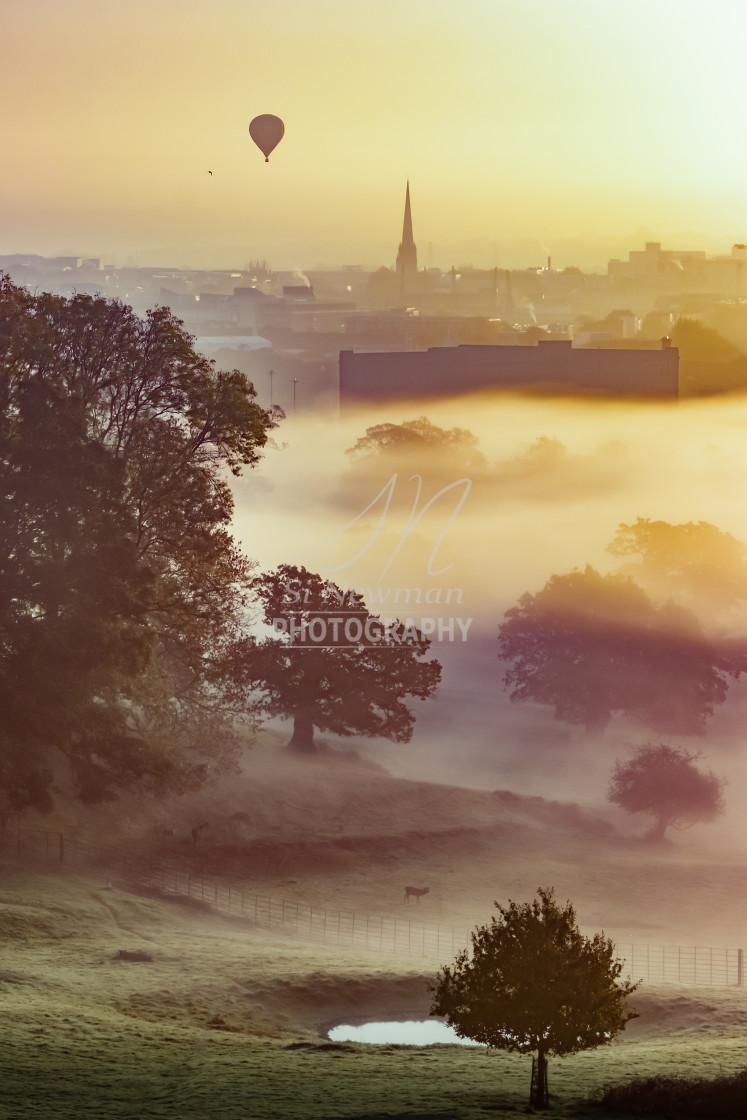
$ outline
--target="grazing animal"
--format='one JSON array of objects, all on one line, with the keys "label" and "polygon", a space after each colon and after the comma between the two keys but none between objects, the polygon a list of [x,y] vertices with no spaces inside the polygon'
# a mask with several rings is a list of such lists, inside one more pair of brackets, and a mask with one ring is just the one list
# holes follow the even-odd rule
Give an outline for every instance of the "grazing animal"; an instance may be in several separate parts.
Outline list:
[{"label": "grazing animal", "polygon": [[411,896],[415,897],[419,906],[419,898],[429,893],[430,888],[417,888],[406,885],[404,898],[408,903]]},{"label": "grazing animal", "polygon": [[159,825],[154,826],[154,831],[156,835],[166,838],[167,837],[173,837],[175,834],[174,829]]},{"label": "grazing animal", "polygon": [[202,831],[209,826],[209,822],[206,822],[198,826],[195,826],[191,831],[191,835],[194,843],[196,844],[200,838]]}]

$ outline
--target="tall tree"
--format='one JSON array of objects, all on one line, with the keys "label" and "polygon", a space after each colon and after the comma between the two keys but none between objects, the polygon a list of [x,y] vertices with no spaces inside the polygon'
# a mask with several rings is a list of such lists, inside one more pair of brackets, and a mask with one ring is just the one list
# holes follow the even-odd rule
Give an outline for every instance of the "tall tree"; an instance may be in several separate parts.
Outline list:
[{"label": "tall tree", "polygon": [[669,603],[658,607],[632,579],[621,575],[603,575],[587,565],[586,570],[551,576],[544,588],[534,595],[525,592],[516,606],[508,610],[499,631],[501,657],[510,663],[503,679],[513,702],[533,702],[552,706],[557,719],[601,731],[616,713],[631,717],[658,732],[700,734],[716,706],[725,700],[730,680],[745,670],[744,649],[731,643],[706,640],[692,614]]},{"label": "tall tree", "polygon": [[315,729],[345,736],[357,734],[408,742],[416,719],[406,702],[409,696],[423,700],[433,694],[440,679],[441,668],[437,660],[424,660],[431,643],[415,629],[396,622],[387,626],[369,612],[357,593],[343,590],[302,567],[282,565],[273,572],[257,577],[252,583],[266,625],[273,627],[273,636],[258,640],[246,640],[238,651],[236,674],[268,714],[293,719],[294,729],[289,748],[304,753],[316,753]]},{"label": "tall tree", "polygon": [[[254,402],[254,389],[242,374],[218,371],[194,351],[191,339],[167,309],[157,307],[143,320],[119,302],[79,295],[69,300],[46,293],[36,296],[0,278],[0,493],[4,505],[0,533],[0,738],[3,748],[0,781],[14,806],[49,810],[60,757],[65,759],[77,794],[88,801],[111,797],[120,785],[179,788],[199,780],[206,745],[230,740],[229,685],[220,665],[237,633],[250,567],[229,536],[233,500],[223,474],[256,462],[272,421]],[[219,721],[228,736],[204,735],[205,723]]]},{"label": "tall tree", "polygon": [[500,915],[471,933],[472,951],[461,951],[452,966],[443,966],[430,990],[433,994],[432,1015],[445,1016],[458,1035],[503,1051],[536,1054],[529,1104],[542,1109],[549,1107],[547,1056],[563,1056],[610,1043],[637,1013],[625,1007],[625,1001],[638,985],[620,979],[623,965],[614,958],[614,944],[601,933],[588,939],[578,929],[575,912],[569,901],[562,907],[555,901],[553,889],[540,889],[532,903],[495,905]]},{"label": "tall tree", "polygon": [[655,823],[648,835],[651,840],[661,841],[668,827],[685,828],[697,822],[710,822],[724,812],[723,791],[725,780],[696,766],[700,755],[682,748],[662,743],[647,742],[638,748],[626,762],[616,761],[607,797],[609,801],[632,813],[646,813],[654,817]]}]

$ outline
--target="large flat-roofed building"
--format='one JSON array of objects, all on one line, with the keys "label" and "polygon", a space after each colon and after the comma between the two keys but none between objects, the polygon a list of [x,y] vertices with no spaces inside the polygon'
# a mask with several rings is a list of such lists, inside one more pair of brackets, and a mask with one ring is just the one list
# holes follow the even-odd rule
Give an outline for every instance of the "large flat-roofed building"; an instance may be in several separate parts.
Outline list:
[{"label": "large flat-roofed building", "polygon": [[672,399],[678,397],[679,351],[664,340],[660,349],[575,349],[569,340],[540,340],[537,346],[506,345],[492,346],[467,345],[434,348],[421,352],[364,353],[342,350],[339,357],[341,407],[399,399],[430,398],[496,390],[507,390],[568,395]]}]

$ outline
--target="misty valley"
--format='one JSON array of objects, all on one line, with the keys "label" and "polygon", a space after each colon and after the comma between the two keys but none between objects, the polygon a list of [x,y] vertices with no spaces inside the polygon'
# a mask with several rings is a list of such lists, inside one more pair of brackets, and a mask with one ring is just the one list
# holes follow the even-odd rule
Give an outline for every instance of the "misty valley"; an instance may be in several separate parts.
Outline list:
[{"label": "misty valley", "polygon": [[746,913],[747,695],[747,163],[742,138],[747,7],[652,0],[590,0],[235,3],[6,2],[0,41],[5,170],[0,186],[0,1120],[483,1120],[541,1114],[560,1120],[743,1120],[747,1113]]},{"label": "misty valley", "polygon": [[[537,1107],[604,1109],[606,1086],[688,1064],[708,1083],[743,1060],[743,797],[745,548],[736,483],[744,457],[742,399],[654,403],[493,393],[369,409],[282,417],[257,407],[244,375],[216,373],[164,309],[141,320],[117,303],[30,295],[6,283],[6,319],[15,324],[6,348],[5,481],[14,545],[5,564],[14,581],[5,603],[4,805],[0,817],[4,882],[0,920],[6,948],[1,979],[13,1025],[5,1075],[11,1095],[51,1118],[67,1116],[81,1093],[102,1116],[129,1116],[144,1093],[153,1115],[199,1116],[216,1099],[224,1115],[348,1116],[378,1106],[383,1065],[392,1114],[480,1116],[483,1099],[509,1114],[527,1090]],[[484,954],[548,934],[564,921],[570,983],[562,1017],[588,987],[575,972],[593,952],[607,971],[598,1005],[620,1006],[589,1035],[548,1035],[525,1034],[509,1004],[504,1026],[469,1015],[451,988],[470,984]],[[159,367],[116,357],[125,348],[160,348]],[[430,1012],[457,1026],[459,1034],[426,1034]],[[491,1060],[478,1070],[462,1042],[475,1038]],[[540,1008],[549,981],[542,980],[521,1014]],[[395,1022],[383,1036],[341,1026]],[[518,993],[539,966],[519,962]],[[405,1113],[410,1084],[418,1084],[416,1112]],[[357,1070],[353,1097],[338,1071]],[[70,1021],[87,1042],[68,1046]],[[102,323],[118,343],[107,352]]]}]

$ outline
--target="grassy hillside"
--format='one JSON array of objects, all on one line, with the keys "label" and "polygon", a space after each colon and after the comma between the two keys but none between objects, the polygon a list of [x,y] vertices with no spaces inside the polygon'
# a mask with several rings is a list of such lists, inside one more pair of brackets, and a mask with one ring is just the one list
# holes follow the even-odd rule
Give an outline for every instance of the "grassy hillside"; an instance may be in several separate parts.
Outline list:
[{"label": "grassy hillside", "polygon": [[[299,1120],[440,1117],[460,1119],[527,1114],[529,1059],[460,1047],[427,1048],[329,1043],[324,1032],[339,1022],[427,1017],[429,962],[297,941],[182,901],[139,896],[102,873],[44,875],[7,856],[0,866],[0,978],[4,1045],[0,1049],[0,1117],[203,1120]],[[637,939],[668,940],[689,934],[711,944],[744,943],[738,858],[706,859],[695,847],[671,844],[652,852],[588,811],[539,799],[400,781],[354,759],[322,758],[304,766],[270,753],[257,756],[241,778],[223,779],[199,795],[147,809],[125,800],[107,813],[67,808],[47,826],[73,828],[94,839],[122,839],[138,851],[315,905],[358,907],[365,912],[471,925],[488,919],[493,898],[527,900],[541,883],[574,900],[583,926],[635,932]],[[640,1016],[613,1046],[550,1063],[551,1117],[588,1115],[581,1102],[606,1083],[666,1073],[712,1076],[747,1066],[747,1010],[743,990],[644,986],[633,999]],[[419,906],[403,902],[405,884],[431,887]],[[118,949],[148,951],[150,963],[115,960]],[[189,836],[192,826],[209,821],[198,845]],[[157,835],[153,826],[174,828],[174,836]]]},{"label": "grassy hillside", "polygon": [[[657,944],[737,946],[747,943],[744,907],[744,852],[702,846],[708,827],[674,834],[665,844],[651,846],[630,831],[645,831],[646,822],[625,822],[626,834],[616,828],[623,815],[613,809],[605,814],[571,804],[499,791],[476,790],[395,778],[352,753],[328,753],[308,761],[289,756],[268,737],[247,758],[243,773],[220,778],[201,792],[163,803],[144,803],[129,799],[94,810],[71,805],[53,817],[21,822],[30,827],[57,828],[95,842],[114,842],[198,874],[227,877],[233,882],[314,905],[395,916],[416,913],[422,920],[468,928],[486,919],[494,900],[530,898],[538,886],[554,886],[559,896],[573,900],[581,926],[604,930],[618,940]],[[430,888],[419,905],[404,902],[404,885]],[[196,845],[191,839],[191,828],[207,822]]]},{"label": "grassy hillside", "polygon": [[[2,955],[3,1046],[0,1051],[2,1117],[113,1118],[294,1118],[407,1116],[468,1118],[525,1114],[529,1059],[457,1047],[418,1048],[327,1043],[323,1032],[335,1023],[365,1018],[418,1018],[427,1016],[427,973],[408,961],[305,945],[194,908],[111,890],[92,879],[45,877],[4,865],[0,904]],[[579,1116],[579,1101],[607,1082],[664,1072],[712,1075],[747,1065],[747,1014],[743,997],[733,991],[663,989],[644,991],[634,999],[640,1014],[619,1045],[551,1063],[552,1116]],[[118,948],[145,949],[154,958],[147,964],[115,960]]]}]

